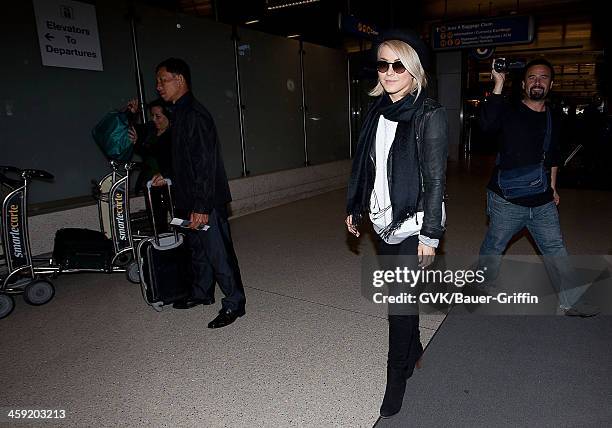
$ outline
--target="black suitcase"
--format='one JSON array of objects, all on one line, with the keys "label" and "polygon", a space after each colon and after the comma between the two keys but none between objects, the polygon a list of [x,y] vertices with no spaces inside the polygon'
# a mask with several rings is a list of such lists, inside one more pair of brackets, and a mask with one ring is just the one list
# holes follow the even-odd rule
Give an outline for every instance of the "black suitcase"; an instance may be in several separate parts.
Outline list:
[{"label": "black suitcase", "polygon": [[[154,236],[141,241],[137,248],[137,257],[143,297],[148,304],[158,311],[165,305],[187,298],[191,293],[190,271],[191,267],[190,254],[185,244],[183,235],[176,232],[159,235],[154,225]],[[147,197],[151,196],[150,181],[147,185]],[[171,181],[167,180],[168,184],[166,188],[170,191]]]},{"label": "black suitcase", "polygon": [[58,266],[63,270],[78,269],[86,269],[110,271],[113,254],[113,246],[112,241],[105,236],[102,232],[88,229],[74,228],[64,228],[57,231],[55,236],[53,254],[53,258]]}]

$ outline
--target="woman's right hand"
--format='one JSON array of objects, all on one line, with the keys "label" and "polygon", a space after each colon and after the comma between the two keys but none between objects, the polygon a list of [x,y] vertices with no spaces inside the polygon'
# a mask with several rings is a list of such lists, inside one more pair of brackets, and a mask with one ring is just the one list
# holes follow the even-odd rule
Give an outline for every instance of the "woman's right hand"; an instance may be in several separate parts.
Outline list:
[{"label": "woman's right hand", "polygon": [[134,127],[132,126],[131,125],[128,129],[128,137],[132,144],[136,144],[137,140],[137,133]]},{"label": "woman's right hand", "polygon": [[139,109],[138,100],[136,99],[132,99],[128,101],[126,108],[126,110],[132,113],[136,113]]},{"label": "woman's right hand", "polygon": [[151,180],[152,182],[152,186],[154,187],[158,187],[166,185],[166,181],[163,176],[159,173],[158,173],[154,175]]},{"label": "woman's right hand", "polygon": [[348,215],[345,221],[345,222],[347,226],[348,232],[352,234],[357,237],[361,236],[360,235],[360,232],[358,231],[357,226],[353,224],[352,219],[352,215]]}]

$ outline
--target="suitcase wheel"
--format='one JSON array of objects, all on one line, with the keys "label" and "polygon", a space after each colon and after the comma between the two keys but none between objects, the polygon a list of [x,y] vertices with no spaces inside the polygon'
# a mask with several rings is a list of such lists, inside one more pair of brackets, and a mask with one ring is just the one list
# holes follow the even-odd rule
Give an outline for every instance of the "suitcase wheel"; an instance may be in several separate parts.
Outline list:
[{"label": "suitcase wheel", "polygon": [[13,297],[9,295],[1,294],[0,295],[0,319],[7,317],[13,310],[15,305]]},{"label": "suitcase wheel", "polygon": [[134,262],[132,262],[127,266],[126,271],[126,276],[128,280],[129,281],[135,284],[136,284],[140,283],[140,279],[139,268],[138,263]]},{"label": "suitcase wheel", "polygon": [[120,267],[122,267],[128,265],[131,261],[132,257],[130,253],[126,253],[119,255],[115,260],[115,264]]}]

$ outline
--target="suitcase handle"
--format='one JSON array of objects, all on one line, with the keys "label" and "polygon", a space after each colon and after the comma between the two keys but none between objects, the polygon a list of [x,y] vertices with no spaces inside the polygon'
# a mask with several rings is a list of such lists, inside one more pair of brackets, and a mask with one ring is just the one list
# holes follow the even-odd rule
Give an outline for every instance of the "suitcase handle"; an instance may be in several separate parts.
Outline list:
[{"label": "suitcase handle", "polygon": [[[169,178],[164,178],[164,182],[165,181],[167,186],[169,187],[172,186],[172,180]],[[148,190],[149,190],[153,187],[152,184],[152,180],[149,180],[146,185]]]},{"label": "suitcase handle", "polygon": [[[159,246],[159,235],[157,231],[155,217],[155,211],[153,208],[153,201],[151,193],[152,185],[152,180],[149,180],[146,185],[147,191],[147,196],[149,201],[149,205],[151,208],[151,212],[155,242]],[[167,178],[163,180],[165,180],[165,186],[156,186],[159,187],[164,187],[167,189],[168,199],[170,207],[170,213],[173,219],[174,217],[174,207],[172,197],[171,189],[172,183],[171,179]],[[176,228],[173,228],[174,237],[177,243],[179,238]]]}]

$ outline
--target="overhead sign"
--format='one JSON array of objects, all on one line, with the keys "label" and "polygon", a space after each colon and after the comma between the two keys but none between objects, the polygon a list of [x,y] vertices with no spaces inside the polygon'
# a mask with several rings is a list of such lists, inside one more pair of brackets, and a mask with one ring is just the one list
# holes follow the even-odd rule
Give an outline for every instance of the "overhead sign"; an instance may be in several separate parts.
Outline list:
[{"label": "overhead sign", "polygon": [[102,71],[103,69],[95,6],[89,4],[68,0],[33,0],[34,10],[36,19],[42,62],[45,66],[61,67]]},{"label": "overhead sign", "polygon": [[532,43],[534,36],[534,25],[532,16],[511,16],[483,20],[459,22],[455,23],[445,23],[433,26],[432,31],[432,49],[439,50],[469,48],[527,43]]},{"label": "overhead sign", "polygon": [[346,16],[341,14],[339,18],[339,27],[342,32],[347,33],[354,34],[362,37],[369,38],[374,38],[379,35],[379,31],[375,25],[371,23],[368,23],[353,16]]}]

